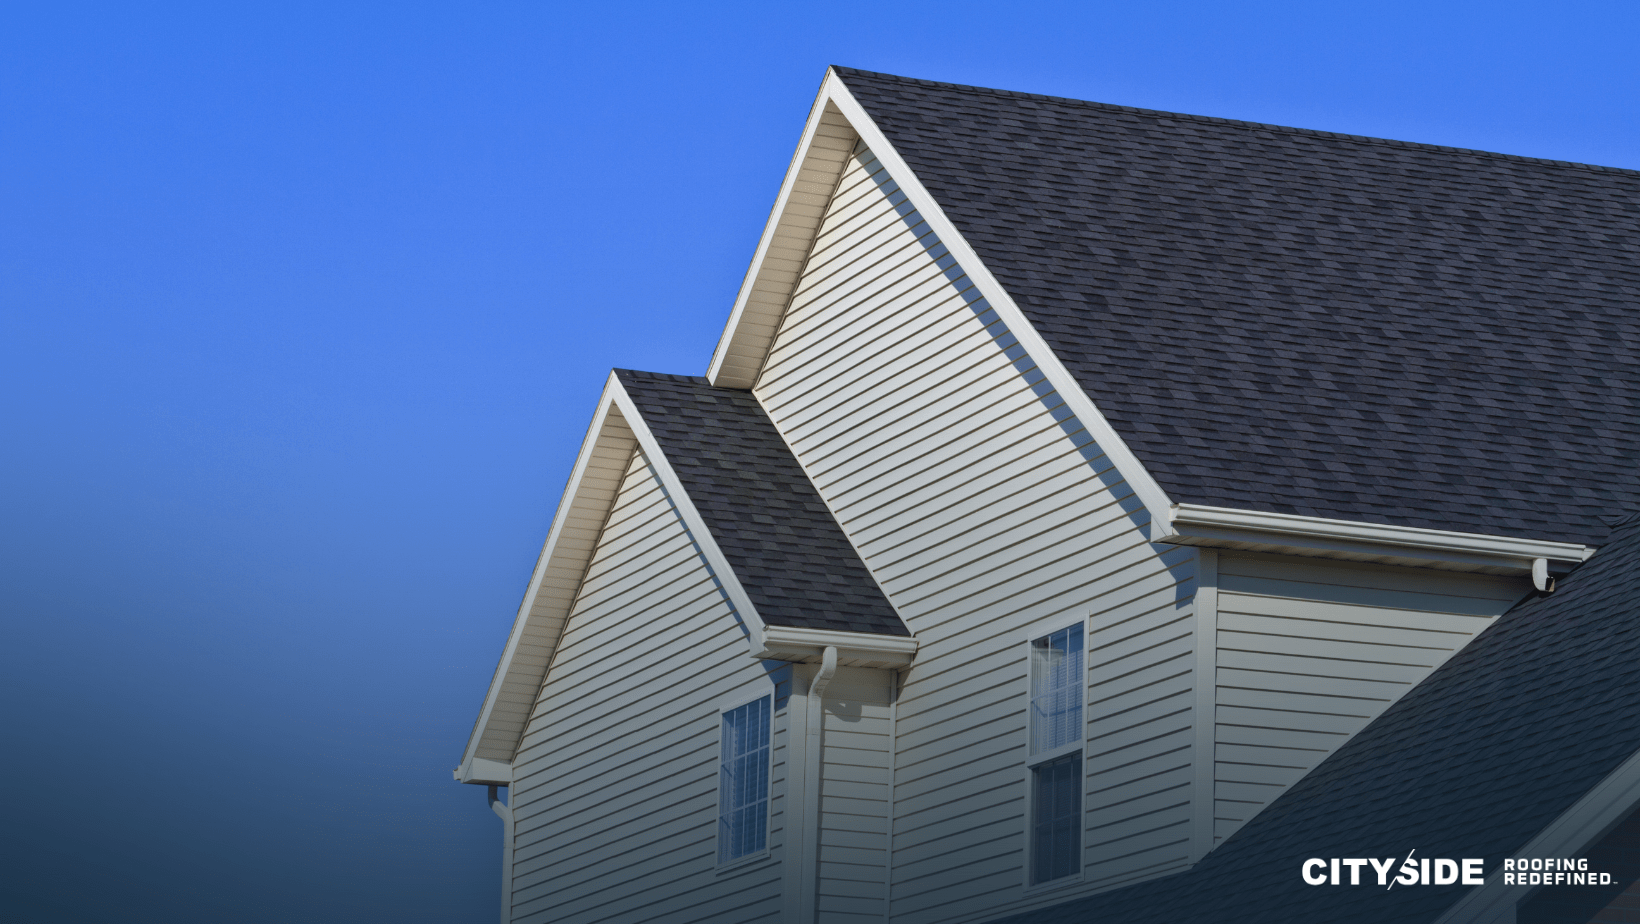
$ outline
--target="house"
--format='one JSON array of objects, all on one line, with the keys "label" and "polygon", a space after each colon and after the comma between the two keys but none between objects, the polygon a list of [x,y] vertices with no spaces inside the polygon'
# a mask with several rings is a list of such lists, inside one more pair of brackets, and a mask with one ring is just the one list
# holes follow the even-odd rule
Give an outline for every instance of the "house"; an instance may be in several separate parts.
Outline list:
[{"label": "house", "polygon": [[[1631,900],[1640,793],[1640,173],[956,86],[830,68],[721,341],[702,378],[616,370],[609,378],[455,779],[485,787],[504,822],[502,921],[605,922],[1358,921],[1587,921]],[[1513,882],[1513,861],[1583,859],[1605,882]],[[1410,854],[1429,884],[1349,886],[1349,875]],[[1310,881],[1345,860],[1344,884]]]}]

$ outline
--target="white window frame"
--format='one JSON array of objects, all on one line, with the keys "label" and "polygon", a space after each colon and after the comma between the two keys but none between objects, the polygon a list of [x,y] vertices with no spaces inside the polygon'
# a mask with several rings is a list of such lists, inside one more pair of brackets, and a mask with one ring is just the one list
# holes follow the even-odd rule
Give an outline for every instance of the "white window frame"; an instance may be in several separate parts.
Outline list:
[{"label": "white window frame", "polygon": [[[777,690],[772,687],[762,692],[743,696],[720,705],[717,712],[716,756],[714,762],[715,772],[712,779],[714,788],[713,843],[715,869],[721,871],[734,869],[769,859],[772,855],[772,820],[774,804],[774,780],[773,775],[775,744]],[[765,803],[765,819],[764,844],[761,850],[727,860],[721,858],[720,842],[722,818],[722,764],[724,715],[760,700],[768,700],[769,744],[766,771],[768,793]]]},{"label": "white window frame", "polygon": [[[1032,718],[1035,667],[1034,652],[1036,642],[1076,626],[1078,622],[1068,622],[1046,629],[1032,630],[1021,644],[1026,666],[1024,768],[1024,809],[1023,813],[1024,855],[1023,883],[1026,894],[1051,891],[1084,883],[1084,857],[1086,846],[1086,794],[1087,760],[1085,751],[1087,728],[1087,667],[1089,632],[1088,618],[1081,619],[1083,660],[1080,684],[1083,714],[1074,740],[1048,750],[1034,753]],[[1039,883],[1034,882],[1035,850],[1036,769],[1040,766],[1070,755],[1079,755],[1081,760],[1080,780],[1082,803],[1080,814],[1081,828],[1076,873]]]}]

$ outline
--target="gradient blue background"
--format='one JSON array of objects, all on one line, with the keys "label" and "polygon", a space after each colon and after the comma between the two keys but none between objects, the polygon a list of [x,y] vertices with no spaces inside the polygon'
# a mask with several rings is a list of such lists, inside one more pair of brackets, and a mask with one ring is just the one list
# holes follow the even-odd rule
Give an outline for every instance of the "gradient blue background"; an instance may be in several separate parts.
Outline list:
[{"label": "gradient blue background", "polygon": [[498,905],[500,829],[480,790],[450,780],[608,368],[704,371],[827,63],[1117,103],[1640,168],[1640,12],[1630,3],[1374,3],[941,3],[675,6],[547,3],[9,4],[0,14],[0,843],[0,917],[9,922],[490,922]]}]

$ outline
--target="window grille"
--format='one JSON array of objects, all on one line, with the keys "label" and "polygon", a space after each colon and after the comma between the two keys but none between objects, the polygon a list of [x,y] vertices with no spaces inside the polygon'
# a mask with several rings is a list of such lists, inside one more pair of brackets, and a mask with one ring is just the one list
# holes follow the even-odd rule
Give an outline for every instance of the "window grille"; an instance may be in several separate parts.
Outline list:
[{"label": "window grille", "polygon": [[1080,872],[1082,821],[1082,752],[1085,690],[1083,626],[1079,623],[1032,641],[1030,650],[1029,769],[1030,803],[1030,882],[1034,885],[1074,876]]},{"label": "window grille", "polygon": [[1083,708],[1083,627],[1078,624],[1032,642],[1032,681],[1031,722],[1032,754],[1044,753],[1081,740]]},{"label": "window grille", "polygon": [[721,726],[718,862],[723,863],[762,852],[766,847],[768,823],[771,711],[771,697],[765,697],[722,713]]},{"label": "window grille", "polygon": [[1072,754],[1033,767],[1034,783],[1032,873],[1032,883],[1043,883],[1073,875],[1080,870],[1081,829],[1082,763],[1080,754]]}]

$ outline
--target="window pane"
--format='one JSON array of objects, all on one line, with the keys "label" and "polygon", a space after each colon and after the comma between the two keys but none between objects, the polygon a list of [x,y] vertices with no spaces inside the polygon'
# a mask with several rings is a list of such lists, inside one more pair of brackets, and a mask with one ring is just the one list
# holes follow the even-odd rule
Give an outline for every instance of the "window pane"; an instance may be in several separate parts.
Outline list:
[{"label": "window pane", "polygon": [[721,733],[718,858],[722,862],[762,851],[766,845],[769,784],[770,721],[772,701],[766,697],[722,714]]},{"label": "window pane", "polygon": [[1075,874],[1079,869],[1081,842],[1081,756],[1077,754],[1051,761],[1033,769],[1032,853],[1032,883],[1043,883]]},{"label": "window pane", "polygon": [[1083,627],[1079,624],[1032,642],[1031,753],[1040,753],[1080,740],[1083,709]]}]

